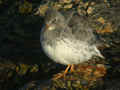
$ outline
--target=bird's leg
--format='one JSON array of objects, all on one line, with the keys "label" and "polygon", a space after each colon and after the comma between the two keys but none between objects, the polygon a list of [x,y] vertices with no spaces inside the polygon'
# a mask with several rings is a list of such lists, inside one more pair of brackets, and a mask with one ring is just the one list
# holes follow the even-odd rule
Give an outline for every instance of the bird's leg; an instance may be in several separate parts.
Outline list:
[{"label": "bird's leg", "polygon": [[65,76],[67,73],[69,69],[70,67],[71,69],[71,65],[69,64],[63,73],[59,73],[56,75],[55,76],[53,79],[54,80],[58,79],[62,77],[66,78],[65,77]]},{"label": "bird's leg", "polygon": [[74,69],[74,64],[72,64],[70,70],[72,72],[76,71]]},{"label": "bird's leg", "polygon": [[71,65],[69,64],[65,70],[64,73],[64,75],[66,75],[69,69],[70,67],[71,69]]}]

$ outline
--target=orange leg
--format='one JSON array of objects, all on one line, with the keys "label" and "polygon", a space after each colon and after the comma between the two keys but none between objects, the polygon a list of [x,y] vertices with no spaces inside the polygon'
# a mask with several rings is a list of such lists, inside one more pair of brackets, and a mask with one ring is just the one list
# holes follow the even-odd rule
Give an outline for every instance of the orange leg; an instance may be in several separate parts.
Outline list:
[{"label": "orange leg", "polygon": [[70,70],[72,72],[76,71],[74,69],[74,64],[72,64]]},{"label": "orange leg", "polygon": [[64,72],[65,73],[59,73],[56,75],[55,76],[53,79],[54,80],[58,79],[62,77],[66,77],[65,76],[67,73],[70,67],[71,68],[73,66],[69,65],[68,65]]},{"label": "orange leg", "polygon": [[64,72],[64,75],[66,75],[69,69],[70,67],[71,69],[71,65],[68,65]]}]

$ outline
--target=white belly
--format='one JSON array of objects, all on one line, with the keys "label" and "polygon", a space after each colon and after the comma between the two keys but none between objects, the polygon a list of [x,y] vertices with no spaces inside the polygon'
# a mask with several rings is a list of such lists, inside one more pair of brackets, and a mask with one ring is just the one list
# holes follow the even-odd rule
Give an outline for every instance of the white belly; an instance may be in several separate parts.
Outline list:
[{"label": "white belly", "polygon": [[81,41],[77,42],[79,41],[73,42],[67,41],[67,43],[62,40],[62,41],[57,42],[56,47],[54,47],[54,48],[49,45],[44,45],[43,48],[45,52],[50,58],[56,62],[63,64],[78,64],[85,61],[89,60],[93,55],[98,55],[96,54],[100,52],[97,50],[95,46],[88,46],[88,44],[84,42],[79,42]]}]

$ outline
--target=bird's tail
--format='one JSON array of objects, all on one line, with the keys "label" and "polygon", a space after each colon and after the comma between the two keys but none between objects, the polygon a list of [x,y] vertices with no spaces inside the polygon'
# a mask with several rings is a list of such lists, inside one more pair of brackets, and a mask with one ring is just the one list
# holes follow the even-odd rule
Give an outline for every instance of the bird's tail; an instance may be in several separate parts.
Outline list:
[{"label": "bird's tail", "polygon": [[96,52],[96,56],[98,56],[103,59],[105,59],[105,58],[97,48],[98,47],[94,47],[94,48]]}]

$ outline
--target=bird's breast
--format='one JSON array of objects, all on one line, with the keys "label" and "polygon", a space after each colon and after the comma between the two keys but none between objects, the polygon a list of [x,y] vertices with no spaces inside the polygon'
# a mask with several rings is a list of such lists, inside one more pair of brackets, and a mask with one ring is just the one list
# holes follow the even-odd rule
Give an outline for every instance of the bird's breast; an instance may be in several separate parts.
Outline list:
[{"label": "bird's breast", "polygon": [[79,41],[72,41],[67,39],[63,39],[65,40],[56,41],[56,44],[51,46],[51,45],[44,44],[42,47],[43,47],[43,49],[48,56],[49,57],[54,61],[62,64],[78,64],[82,62],[86,61],[91,58],[94,54],[95,53],[94,48],[94,47],[88,45],[87,43]]}]

